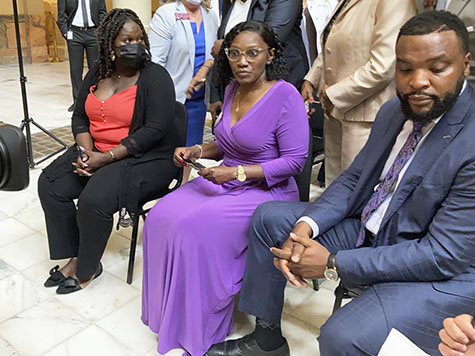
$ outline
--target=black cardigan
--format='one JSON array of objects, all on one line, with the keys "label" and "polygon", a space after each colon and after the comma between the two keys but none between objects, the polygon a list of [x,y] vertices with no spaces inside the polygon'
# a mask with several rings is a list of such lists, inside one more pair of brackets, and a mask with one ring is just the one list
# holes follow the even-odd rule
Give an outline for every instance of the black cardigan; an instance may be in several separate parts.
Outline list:
[{"label": "black cardigan", "polygon": [[[137,82],[137,94],[131,123],[128,136],[120,141],[126,148],[129,156],[118,162],[122,165],[121,174],[122,183],[119,198],[119,207],[121,211],[121,218],[119,223],[124,226],[130,225],[131,219],[126,218],[123,208],[132,216],[137,211],[139,193],[137,184],[133,184],[133,179],[130,175],[130,167],[133,165],[159,159],[172,159],[173,152],[179,141],[179,136],[174,117],[175,107],[175,94],[173,82],[167,71],[162,66],[149,62],[142,69]],[[97,68],[91,70],[84,79],[72,118],[72,130],[75,138],[78,133],[89,132],[89,119],[85,111],[85,103],[90,91],[90,87],[98,83]],[[78,153],[75,145],[44,169],[47,180],[53,181],[72,170],[71,162],[76,161]]]},{"label": "black cardigan", "polygon": [[[134,110],[128,136],[120,142],[126,147],[129,155],[139,159],[145,156],[149,159],[170,157],[178,141],[178,132],[174,124],[175,94],[173,82],[167,71],[160,65],[150,62],[142,69],[137,82],[137,92]],[[90,121],[85,111],[85,102],[90,91],[90,87],[97,84],[97,68],[89,72],[84,79],[77,101],[75,110],[72,117],[72,131],[75,138],[78,133],[89,132]]]}]

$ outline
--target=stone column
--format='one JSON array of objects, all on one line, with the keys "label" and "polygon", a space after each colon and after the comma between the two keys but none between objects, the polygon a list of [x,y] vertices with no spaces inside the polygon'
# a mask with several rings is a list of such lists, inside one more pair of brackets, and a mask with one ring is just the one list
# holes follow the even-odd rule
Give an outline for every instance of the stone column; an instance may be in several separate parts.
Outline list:
[{"label": "stone column", "polygon": [[151,19],[152,15],[152,0],[134,0],[133,2],[129,0],[113,0],[112,4],[114,8],[128,8],[136,12],[139,17],[143,23],[147,33],[149,29],[149,23]]},{"label": "stone column", "polygon": [[[18,9],[23,56],[26,63],[34,63],[48,61],[49,57],[47,52],[45,30],[45,16],[43,8],[43,0],[18,0]],[[16,51],[17,46],[16,43],[15,28],[14,24],[12,2],[11,1],[2,1],[0,8],[0,65],[5,64],[12,64],[17,62]]]}]

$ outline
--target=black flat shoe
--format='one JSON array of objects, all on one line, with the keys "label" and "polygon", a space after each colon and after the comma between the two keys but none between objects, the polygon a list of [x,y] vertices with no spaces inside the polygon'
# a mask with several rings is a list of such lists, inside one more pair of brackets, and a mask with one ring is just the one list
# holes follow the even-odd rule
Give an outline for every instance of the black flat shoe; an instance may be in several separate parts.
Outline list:
[{"label": "black flat shoe", "polygon": [[45,281],[44,286],[48,288],[51,287],[58,286],[61,282],[65,280],[66,278],[59,270],[59,265],[56,265],[49,271],[50,277]]},{"label": "black flat shoe", "polygon": [[[61,295],[73,293],[78,291],[82,289],[77,279],[71,277],[67,277],[60,283],[58,289],[57,287],[56,293]],[[102,274],[103,270],[102,264],[99,261],[99,265],[94,277],[93,276],[93,280],[97,278]]]},{"label": "black flat shoe", "polygon": [[290,356],[290,353],[287,341],[282,346],[277,349],[270,351],[266,351],[260,348],[260,347],[250,333],[249,335],[243,337],[243,338],[232,340],[226,341],[212,346],[204,356]]}]

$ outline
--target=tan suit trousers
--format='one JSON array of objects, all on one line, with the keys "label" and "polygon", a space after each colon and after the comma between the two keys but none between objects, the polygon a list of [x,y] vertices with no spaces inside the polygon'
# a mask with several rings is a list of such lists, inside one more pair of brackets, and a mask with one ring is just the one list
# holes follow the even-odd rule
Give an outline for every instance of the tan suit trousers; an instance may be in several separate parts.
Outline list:
[{"label": "tan suit trousers", "polygon": [[372,122],[350,121],[341,120],[331,117],[325,116],[324,125],[324,139],[325,161],[325,183],[327,188],[350,164],[363,147],[369,136],[371,128]]}]

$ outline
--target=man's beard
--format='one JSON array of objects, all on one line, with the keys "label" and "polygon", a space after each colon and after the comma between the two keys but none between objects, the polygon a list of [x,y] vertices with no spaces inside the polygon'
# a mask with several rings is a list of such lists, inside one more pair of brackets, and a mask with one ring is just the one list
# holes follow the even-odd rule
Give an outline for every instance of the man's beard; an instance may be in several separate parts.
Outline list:
[{"label": "man's beard", "polygon": [[[465,79],[462,75],[457,82],[453,89],[446,94],[444,98],[440,98],[439,96],[423,92],[412,92],[408,94],[402,94],[397,91],[397,95],[400,101],[402,111],[407,118],[414,121],[427,121],[435,119],[446,113],[451,109],[462,90]],[[429,111],[424,113],[413,112],[408,101],[411,95],[423,95],[432,98],[433,102],[433,105]]]}]

